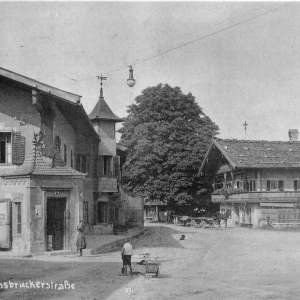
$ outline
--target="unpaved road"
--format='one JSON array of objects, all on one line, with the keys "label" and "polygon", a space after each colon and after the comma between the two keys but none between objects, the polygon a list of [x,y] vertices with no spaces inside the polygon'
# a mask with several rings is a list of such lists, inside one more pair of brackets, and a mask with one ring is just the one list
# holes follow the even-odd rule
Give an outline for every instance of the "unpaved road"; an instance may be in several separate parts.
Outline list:
[{"label": "unpaved road", "polygon": [[[237,228],[231,229],[220,229],[216,228],[204,229],[158,224],[147,224],[149,233],[133,245],[135,254],[133,258],[134,262],[139,262],[137,254],[149,253],[153,256],[157,256],[162,263],[161,275],[159,279],[154,278],[146,279],[141,273],[145,272],[145,268],[133,262],[133,269],[137,274],[133,276],[120,276],[121,261],[119,251],[90,257],[81,257],[65,256],[44,258],[38,257],[23,259],[0,259],[0,282],[12,282],[41,281],[45,283],[60,283],[65,280],[74,284],[75,289],[60,290],[43,288],[13,288],[0,291],[0,299],[79,299],[116,300],[127,299],[144,300],[215,299],[241,300],[248,299],[300,299],[300,232],[283,232],[266,230]],[[180,240],[181,234],[185,234],[185,240]]]}]

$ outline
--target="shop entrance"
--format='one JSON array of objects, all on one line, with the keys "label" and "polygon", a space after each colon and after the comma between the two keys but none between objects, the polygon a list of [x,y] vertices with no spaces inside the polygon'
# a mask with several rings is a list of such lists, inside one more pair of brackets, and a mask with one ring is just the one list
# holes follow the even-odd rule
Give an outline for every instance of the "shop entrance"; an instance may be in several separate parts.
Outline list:
[{"label": "shop entrance", "polygon": [[65,214],[66,208],[66,198],[47,198],[47,235],[48,241],[47,250],[64,250],[64,242],[66,222]]}]

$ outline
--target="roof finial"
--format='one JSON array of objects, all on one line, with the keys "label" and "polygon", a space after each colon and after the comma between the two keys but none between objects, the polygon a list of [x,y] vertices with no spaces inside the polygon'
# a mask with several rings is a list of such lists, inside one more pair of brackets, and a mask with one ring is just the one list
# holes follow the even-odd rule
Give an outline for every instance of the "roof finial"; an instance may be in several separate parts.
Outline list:
[{"label": "roof finial", "polygon": [[244,124],[243,124],[245,131],[245,141],[246,139],[246,132],[248,124],[247,125],[246,120]]},{"label": "roof finial", "polygon": [[103,83],[102,80],[106,80],[107,78],[108,77],[103,77],[101,73],[101,76],[97,76],[97,78],[101,80],[100,85],[101,85],[100,92],[100,97],[98,97],[103,99],[104,98],[103,95],[103,91],[102,87]]}]

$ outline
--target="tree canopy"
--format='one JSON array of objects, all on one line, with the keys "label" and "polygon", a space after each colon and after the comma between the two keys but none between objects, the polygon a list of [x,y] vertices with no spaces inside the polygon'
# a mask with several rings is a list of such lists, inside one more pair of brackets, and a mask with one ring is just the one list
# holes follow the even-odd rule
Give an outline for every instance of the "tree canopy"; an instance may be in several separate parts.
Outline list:
[{"label": "tree canopy", "polygon": [[167,201],[169,205],[175,209],[179,206],[191,205],[199,200],[199,191],[207,192],[208,183],[197,175],[202,161],[213,136],[217,134],[218,128],[198,105],[191,93],[183,94],[180,88],[160,84],[153,87],[146,88],[140,95],[135,98],[135,103],[128,107],[128,115],[125,119],[122,127],[119,131],[121,135],[120,143],[127,147],[127,158],[123,168],[122,179],[123,187],[126,191],[153,199]]}]

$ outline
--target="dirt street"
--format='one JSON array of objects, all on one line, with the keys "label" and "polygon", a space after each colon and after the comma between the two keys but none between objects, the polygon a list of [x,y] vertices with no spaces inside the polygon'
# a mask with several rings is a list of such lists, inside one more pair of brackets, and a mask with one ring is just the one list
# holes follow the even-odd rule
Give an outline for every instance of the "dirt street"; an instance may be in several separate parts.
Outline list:
[{"label": "dirt street", "polygon": [[[0,276],[0,283],[28,283],[29,288],[25,287],[4,288],[0,292],[0,299],[87,299],[108,300],[131,299],[139,300],[166,299],[203,299],[207,300],[214,299],[242,300],[247,299],[299,299],[300,289],[299,283],[300,271],[300,232],[289,232],[241,228],[229,229],[221,229],[215,228],[205,229],[150,223],[148,225],[149,233],[133,245],[134,249],[133,264],[134,276],[121,276],[121,269],[122,265],[119,251],[95,256],[76,257],[72,256],[37,257],[18,259],[0,258],[1,267]],[[145,266],[136,264],[140,261],[138,254],[150,253],[152,257],[157,255],[162,264],[160,279],[154,278],[147,279],[142,275],[145,271]],[[37,281],[43,282],[43,287],[37,287]],[[184,233],[186,240],[179,240]]]}]

